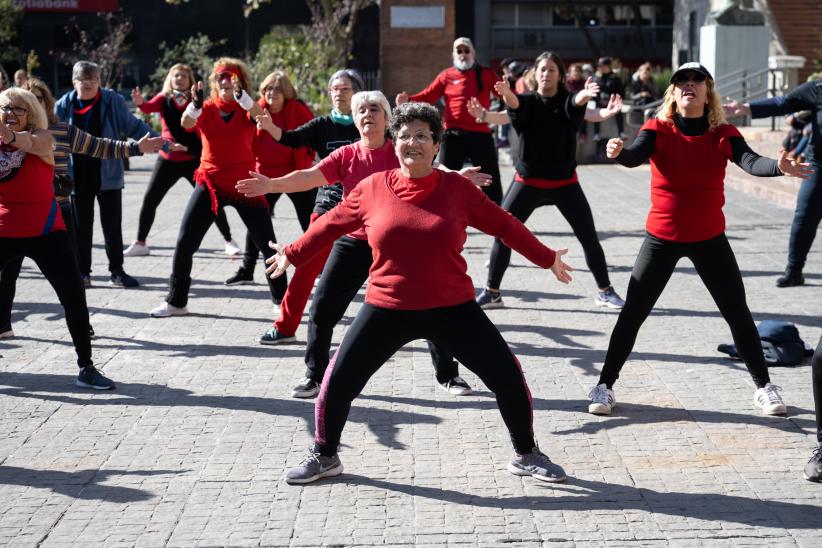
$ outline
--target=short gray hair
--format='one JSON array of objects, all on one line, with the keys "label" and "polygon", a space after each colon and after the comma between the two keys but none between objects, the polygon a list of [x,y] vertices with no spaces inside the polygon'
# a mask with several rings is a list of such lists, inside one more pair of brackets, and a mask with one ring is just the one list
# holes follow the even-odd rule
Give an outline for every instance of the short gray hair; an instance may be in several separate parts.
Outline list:
[{"label": "short gray hair", "polygon": [[361,91],[354,94],[351,100],[351,105],[352,113],[356,113],[361,105],[366,104],[377,104],[381,106],[385,114],[387,120],[391,118],[392,111],[390,104],[384,94],[380,91],[372,90],[374,91]]},{"label": "short gray hair", "polygon": [[99,65],[89,61],[79,61],[74,64],[72,72],[72,81],[95,78],[99,79],[101,72]]},{"label": "short gray hair", "polygon": [[352,69],[342,69],[335,72],[330,78],[328,84],[329,91],[334,81],[340,78],[344,78],[348,79],[352,86],[354,92],[358,92],[364,89],[364,84],[362,78],[358,72]]},{"label": "short gray hair", "polygon": [[392,136],[395,140],[399,131],[402,126],[414,121],[419,121],[427,123],[432,134],[432,139],[435,144],[441,143],[443,132],[443,126],[441,117],[438,110],[428,103],[416,102],[409,102],[398,106],[395,110],[389,125],[389,130]]}]

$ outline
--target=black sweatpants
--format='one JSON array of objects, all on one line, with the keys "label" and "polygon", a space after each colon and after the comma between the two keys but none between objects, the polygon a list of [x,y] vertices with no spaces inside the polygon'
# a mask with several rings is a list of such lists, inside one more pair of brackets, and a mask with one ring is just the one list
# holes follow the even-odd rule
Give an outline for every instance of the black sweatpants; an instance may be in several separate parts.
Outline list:
[{"label": "black sweatpants", "polygon": [[109,264],[109,271],[113,273],[123,271],[122,206],[122,191],[118,189],[74,194],[72,198],[76,219],[78,253],[77,257],[81,274],[89,275],[91,271],[93,227],[94,223],[94,207],[95,197],[99,205],[101,225],[104,237],[105,249]]},{"label": "black sweatpants", "polygon": [[[137,240],[141,242],[145,242],[155,219],[156,211],[164,197],[179,179],[184,178],[194,187],[195,186],[194,173],[200,164],[199,159],[180,161],[172,161],[159,157],[156,162],[144,196],[140,212]],[[215,222],[225,241],[231,241],[231,231],[223,208],[220,205]]]},{"label": "black sweatpants", "polygon": [[315,405],[315,444],[321,453],[328,456],[336,453],[352,402],[360,393],[371,377],[396,351],[409,342],[418,339],[427,339],[447,349],[480,378],[493,393],[516,452],[527,453],[535,446],[533,431],[533,411],[531,395],[519,363],[497,329],[475,302],[471,300],[460,305],[412,311],[387,309],[365,304],[346,333],[324,377],[321,390]]},{"label": "black sweatpants", "polygon": [[[215,219],[211,209],[211,199],[208,189],[203,185],[198,184],[194,188],[183,215],[173,259],[173,268],[170,280],[170,288],[166,300],[169,304],[179,307],[186,306],[191,282],[191,272],[193,265],[193,255],[199,248],[205,235]],[[271,257],[275,252],[268,247],[268,241],[276,241],[270,218],[265,207],[236,203],[232,203],[254,240],[255,244],[263,253],[266,258]],[[273,280],[266,276],[274,303],[279,303],[282,299],[287,287],[286,275]]]},{"label": "black sweatpants", "polygon": [[492,135],[488,133],[454,130],[445,130],[440,147],[439,162],[450,169],[455,170],[461,170],[467,159],[472,165],[481,167],[481,172],[492,176],[492,184],[486,187],[482,187],[483,192],[493,201],[497,204],[501,204],[502,194],[501,179],[498,162],[498,155]]},{"label": "black sweatpants", "polygon": [[[322,380],[329,362],[330,347],[334,327],[342,318],[349,305],[367,279],[373,260],[372,251],[367,241],[344,236],[336,240],[317,284],[309,311],[307,342],[305,357],[306,369],[305,376],[318,382]],[[444,383],[458,375],[458,366],[452,355],[444,347],[428,341],[438,383]]]},{"label": "black sweatpants", "polygon": [[698,274],[709,291],[724,318],[730,327],[733,340],[757,387],[762,387],[770,381],[758,333],[746,301],[744,285],[734,254],[724,233],[709,240],[691,243],[680,243],[663,240],[647,233],[634,265],[626,296],[626,301],[611,335],[609,346],[599,381],[611,388],[619,376],[620,371],[632,349],[638,332],[670,278],[679,260],[685,256],[692,261]]},{"label": "black sweatpants", "polygon": [[[288,193],[287,194],[295,209],[301,227],[304,233],[310,224],[311,216],[315,203],[317,188],[302,192]],[[254,271],[255,266],[258,255],[258,250],[249,232],[246,233],[245,247],[242,268],[250,273]],[[276,203],[283,194],[277,193],[275,194],[266,194],[265,197],[269,205],[269,214],[273,216],[273,211]]]},{"label": "black sweatpants", "polygon": [[[16,282],[19,276],[24,258],[24,255],[9,260],[0,270],[0,332],[11,330],[11,315],[13,303],[16,292]],[[77,247],[73,208],[70,199],[59,202],[73,258],[75,266],[77,263]]]},{"label": "black sweatpants", "polygon": [[91,353],[91,344],[89,332],[89,318],[83,282],[77,269],[77,265],[68,233],[64,229],[40,236],[28,238],[0,238],[0,268],[4,269],[9,262],[20,257],[29,257],[35,262],[55,291],[65,312],[65,317],[77,356],[77,364],[81,368],[92,364]]},{"label": "black sweatpants", "polygon": [[[604,252],[598,238],[589,204],[580,185],[572,184],[553,189],[544,189],[513,181],[509,187],[503,199],[502,208],[524,223],[537,207],[548,205],[555,205],[571,227],[583,249],[587,266],[593,275],[598,287],[602,289],[609,287],[610,283]],[[503,244],[499,239],[495,239],[491,252],[487,286],[493,289],[499,289],[505,272],[510,263],[511,249]]]},{"label": "black sweatpants", "polygon": [[822,445],[822,336],[812,358],[812,376],[813,394],[815,406],[816,421],[817,429],[817,441]]}]

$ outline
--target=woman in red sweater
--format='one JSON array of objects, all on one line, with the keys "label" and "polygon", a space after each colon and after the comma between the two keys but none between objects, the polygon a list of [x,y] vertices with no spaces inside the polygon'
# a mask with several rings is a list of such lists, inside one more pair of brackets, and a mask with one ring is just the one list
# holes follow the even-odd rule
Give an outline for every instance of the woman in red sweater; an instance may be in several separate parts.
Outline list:
[{"label": "woman in red sweater", "polygon": [[[162,137],[172,145],[161,150],[148,184],[140,211],[137,238],[124,252],[124,256],[132,257],[150,255],[150,249],[146,241],[160,203],[172,186],[181,178],[187,179],[191,185],[195,185],[194,173],[198,166],[202,147],[199,137],[194,133],[183,130],[181,123],[182,113],[191,101],[191,88],[195,81],[192,69],[187,65],[179,63],[172,66],[164,82],[162,91],[150,100],[145,100],[139,87],[135,88],[131,94],[134,104],[144,113],[161,113]],[[238,254],[241,250],[232,239],[229,225],[223,209],[220,206],[215,222],[225,241],[225,252],[230,255]]]},{"label": "woman in red sweater", "polygon": [[81,387],[97,389],[112,389],[116,385],[93,367],[89,327],[89,319],[83,284],[58,203],[55,198],[53,185],[54,167],[54,140],[47,129],[48,123],[45,111],[32,92],[13,87],[0,93],[0,270],[19,255],[33,259],[56,292],[65,312],[66,320],[78,358],[79,374],[75,384]]},{"label": "woman in red sweater", "polygon": [[[263,115],[271,119],[273,124],[285,131],[296,129],[314,118],[310,110],[297,96],[296,91],[287,75],[281,71],[274,71],[265,77],[259,87],[260,98],[258,102],[263,110]],[[267,131],[258,127],[254,143],[254,149],[256,161],[255,171],[272,178],[280,177],[297,170],[310,168],[316,153],[308,147],[291,148],[283,145],[274,140]],[[225,281],[225,285],[240,285],[253,283],[253,273],[259,250],[248,232],[246,238],[243,263],[235,274]],[[318,189],[314,188],[300,192],[286,193],[294,206],[301,228],[305,231],[309,224]],[[271,213],[282,193],[265,194]]]},{"label": "woman in red sweater", "polygon": [[273,277],[282,275],[289,264],[303,264],[337,237],[355,230],[364,230],[373,253],[365,302],[347,333],[326,372],[315,410],[315,442],[306,461],[286,473],[287,483],[307,483],[343,472],[337,449],[350,406],[370,378],[399,348],[416,339],[428,339],[444,347],[476,374],[494,392],[516,453],[507,469],[518,475],[530,475],[545,481],[564,481],[566,473],[539,450],[533,436],[531,395],[518,362],[500,334],[474,300],[474,287],[461,254],[466,238],[466,228],[470,225],[499,238],[543,268],[550,268],[562,283],[570,282],[569,267],[559,259],[567,250],[553,251],[540,243],[521,223],[488,199],[472,182],[457,174],[432,168],[443,131],[438,111],[428,104],[406,103],[396,109],[390,127],[400,168],[374,174],[364,179],[337,207],[313,224],[302,238],[287,247],[277,246],[278,254],[269,271]]},{"label": "woman in red sweater", "polygon": [[662,292],[680,259],[689,258],[730,327],[734,341],[756,385],[754,401],[764,414],[786,414],[786,408],[778,392],[780,388],[771,384],[757,330],[747,305],[742,277],[725,233],[724,202],[724,178],[727,161],[732,161],[751,174],[762,177],[788,175],[808,177],[808,167],[788,160],[784,151],[778,161],[760,156],[750,149],[737,129],[726,122],[721,102],[710,73],[698,62],[683,64],[673,75],[656,118],[645,123],[631,147],[624,149],[622,139],[611,139],[606,146],[607,156],[628,167],[634,167],[651,158],[651,207],[646,224],[647,233],[632,272],[625,303],[612,333],[605,361],[598,384],[590,392],[589,413],[608,415],[616,404],[612,387],[632,349],[639,329]]},{"label": "woman in red sweater", "polygon": [[[166,317],[188,314],[187,303],[194,255],[217,214],[220,205],[230,205],[235,208],[258,247],[266,257],[273,255],[267,243],[275,240],[267,203],[263,197],[249,198],[237,192],[234,183],[255,168],[253,145],[256,134],[255,116],[262,114],[262,109],[249,95],[251,80],[247,66],[240,59],[222,58],[216,61],[210,78],[211,98],[204,102],[202,81],[192,88],[192,101],[184,111],[181,125],[185,130],[197,132],[202,140],[203,148],[200,164],[195,173],[197,183],[188,202],[182,220],[174,255],[170,286],[165,302],[150,312],[151,317]],[[287,280],[276,281],[269,279],[269,288],[275,305],[280,302],[287,286]]]}]

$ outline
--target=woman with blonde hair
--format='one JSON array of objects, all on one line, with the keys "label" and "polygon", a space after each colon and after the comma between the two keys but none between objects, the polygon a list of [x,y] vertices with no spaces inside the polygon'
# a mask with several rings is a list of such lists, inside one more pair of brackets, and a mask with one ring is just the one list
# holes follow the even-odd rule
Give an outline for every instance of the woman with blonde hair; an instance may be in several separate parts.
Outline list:
[{"label": "woman with blonde hair", "polygon": [[[195,186],[194,173],[198,166],[202,147],[199,137],[195,133],[184,130],[181,125],[182,113],[191,101],[191,88],[195,81],[194,73],[188,65],[179,63],[172,66],[165,79],[161,93],[146,101],[139,86],[133,89],[131,95],[133,103],[144,113],[161,113],[162,137],[170,143],[161,150],[147,186],[140,212],[137,239],[125,250],[124,255],[129,257],[150,255],[150,249],[146,241],[160,203],[172,186],[181,178],[187,179],[191,185]],[[219,207],[215,222],[225,241],[225,252],[229,255],[236,255],[241,251],[232,238],[230,228],[222,207]],[[177,144],[173,149],[171,143]]]},{"label": "woman with blonde hair", "polygon": [[[182,220],[174,255],[169,291],[165,301],[149,313],[153,317],[168,317],[188,314],[187,305],[194,254],[199,248],[203,238],[216,217],[220,206],[230,205],[235,208],[250,233],[257,248],[268,258],[274,253],[268,246],[268,241],[276,241],[265,197],[248,198],[235,190],[236,181],[246,177],[255,168],[254,143],[256,135],[256,117],[264,111],[249,95],[252,85],[249,71],[244,61],[226,57],[217,60],[209,77],[210,97],[205,101],[203,81],[191,87],[192,101],[183,112],[181,126],[187,131],[194,131],[201,139],[203,148],[199,166],[194,174],[196,185],[187,204]],[[279,304],[286,290],[287,282],[267,279],[274,304]]]},{"label": "woman with blonde hair", "polygon": [[635,167],[651,159],[651,206],[646,225],[646,235],[633,269],[624,306],[612,333],[604,365],[598,383],[590,392],[589,413],[609,415],[616,403],[612,387],[632,349],[638,332],[670,278],[679,260],[685,257],[691,260],[730,328],[735,344],[755,383],[754,403],[765,414],[786,414],[786,408],[776,386],[771,384],[757,330],[747,305],[742,277],[734,255],[725,233],[724,202],[724,178],[727,161],[732,161],[752,175],[767,177],[786,175],[806,177],[810,174],[807,164],[796,164],[782,152],[777,160],[763,157],[751,150],[738,130],[726,122],[720,99],[709,71],[699,63],[689,62],[673,73],[657,117],[645,122],[631,147],[625,149],[621,139],[611,139],[606,146],[607,155],[626,167]]},{"label": "woman with blonde hair", "polygon": [[93,367],[90,338],[88,311],[81,277],[59,206],[55,200],[53,184],[54,166],[54,140],[48,130],[48,119],[45,111],[32,92],[18,88],[11,88],[0,93],[0,268],[20,256],[29,257],[36,263],[54,289],[65,312],[65,317],[77,355],[77,364],[81,368],[75,385],[95,389],[113,389],[115,384]]},{"label": "woman with blonde hair", "polygon": [[[275,125],[285,131],[296,129],[314,118],[310,110],[297,96],[296,90],[287,75],[282,71],[277,70],[267,75],[259,86],[259,104]],[[255,171],[270,177],[280,177],[294,171],[311,167],[315,154],[314,150],[308,147],[291,148],[274,140],[266,130],[258,128],[254,144],[256,162]],[[237,272],[226,281],[226,285],[238,285],[252,283],[255,264],[258,256],[258,251],[250,234],[247,232],[243,262]],[[303,231],[308,228],[317,192],[316,188],[305,191],[286,193],[293,205]],[[282,193],[265,194],[271,213]]]}]

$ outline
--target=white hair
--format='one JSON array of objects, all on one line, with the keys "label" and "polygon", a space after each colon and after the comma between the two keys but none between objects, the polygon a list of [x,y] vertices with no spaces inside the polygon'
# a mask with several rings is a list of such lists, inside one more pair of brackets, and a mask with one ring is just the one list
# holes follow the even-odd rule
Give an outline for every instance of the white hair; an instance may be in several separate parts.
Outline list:
[{"label": "white hair", "polygon": [[356,113],[363,104],[376,104],[381,106],[385,114],[386,119],[390,119],[392,112],[390,104],[384,94],[381,91],[373,90],[371,91],[361,91],[354,94],[351,100],[351,105],[352,113]]}]

